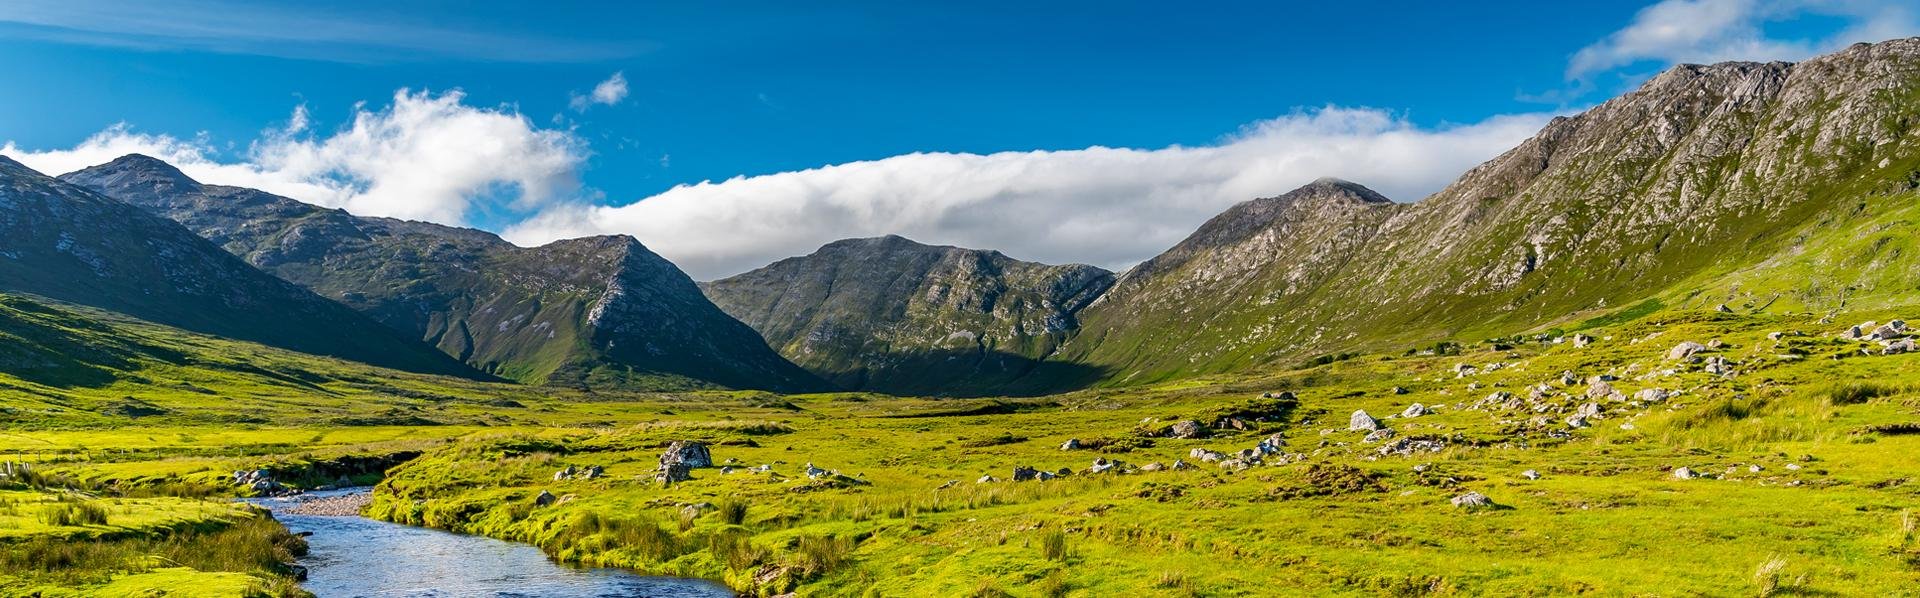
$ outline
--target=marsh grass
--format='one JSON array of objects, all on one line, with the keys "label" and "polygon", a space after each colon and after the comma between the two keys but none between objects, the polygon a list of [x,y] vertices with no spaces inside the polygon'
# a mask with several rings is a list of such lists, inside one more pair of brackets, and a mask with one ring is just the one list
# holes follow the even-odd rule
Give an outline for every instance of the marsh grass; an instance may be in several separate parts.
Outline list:
[{"label": "marsh grass", "polygon": [[108,513],[106,509],[90,499],[63,496],[60,500],[42,506],[41,521],[47,525],[56,527],[75,526],[105,526],[108,522]]}]

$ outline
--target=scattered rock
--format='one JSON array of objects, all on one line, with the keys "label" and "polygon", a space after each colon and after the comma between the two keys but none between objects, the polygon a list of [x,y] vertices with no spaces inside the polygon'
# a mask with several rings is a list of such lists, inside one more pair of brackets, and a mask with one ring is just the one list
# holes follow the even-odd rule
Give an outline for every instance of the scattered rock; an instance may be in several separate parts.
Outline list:
[{"label": "scattered rock", "polygon": [[1494,503],[1491,499],[1482,493],[1470,492],[1452,498],[1451,502],[1453,506],[1470,510],[1475,510],[1493,507]]},{"label": "scattered rock", "polygon": [[1380,442],[1388,440],[1394,437],[1397,433],[1391,428],[1384,427],[1368,433],[1362,442],[1369,443]]},{"label": "scattered rock", "polygon": [[1077,450],[1082,448],[1080,441],[1076,438],[1070,438],[1060,446],[1060,450],[1066,451]]},{"label": "scattered rock", "polygon": [[1205,433],[1205,429],[1198,421],[1192,420],[1184,420],[1173,423],[1169,428],[1166,435],[1171,438],[1184,439],[1196,439],[1204,437]]},{"label": "scattered rock", "polygon": [[1184,470],[1191,469],[1194,467],[1183,460],[1177,459],[1169,466],[1171,470]]},{"label": "scattered rock", "polygon": [[1719,313],[1733,313],[1734,310],[1727,305],[1723,303],[1716,306],[1715,311]]},{"label": "scattered rock", "polygon": [[1734,368],[1732,362],[1721,356],[1712,356],[1707,359],[1703,370],[1709,374],[1725,377],[1734,375]]},{"label": "scattered rock", "polygon": [[1685,341],[1672,348],[1667,355],[1667,360],[1686,360],[1691,358],[1698,353],[1707,350],[1706,346],[1696,342],[1690,341]]},{"label": "scattered rock", "polygon": [[1391,392],[1396,395],[1402,395],[1409,394],[1409,390],[1403,387],[1396,386],[1393,387]]},{"label": "scattered rock", "polygon": [[984,475],[977,479],[975,483],[979,484],[998,482],[997,478],[990,475]]},{"label": "scattered rock", "polygon": [[663,467],[669,464],[682,464],[689,468],[703,468],[712,466],[711,454],[707,446],[702,443],[691,441],[673,441],[659,459]]},{"label": "scattered rock", "polygon": [[1350,415],[1349,426],[1348,431],[1372,431],[1381,428],[1379,422],[1363,410],[1357,410]]},{"label": "scattered rock", "polygon": [[1161,471],[1166,468],[1162,463],[1156,462],[1150,462],[1140,467],[1141,471],[1152,472]]},{"label": "scattered rock", "polygon": [[549,492],[543,489],[533,500],[533,503],[537,506],[547,506],[556,502],[557,498]]},{"label": "scattered rock", "polygon": [[1032,467],[1024,466],[1018,466],[1014,468],[1011,479],[1016,482],[1026,481],[1036,479],[1040,472]]},{"label": "scattered rock", "polygon": [[1583,348],[1595,341],[1594,337],[1583,334],[1576,334],[1572,336],[1572,343],[1575,348]]},{"label": "scattered rock", "polygon": [[1694,471],[1687,467],[1677,467],[1672,472],[1672,476],[1677,479],[1682,480],[1689,480],[1698,477]]},{"label": "scattered rock", "polygon": [[1401,412],[1401,417],[1406,418],[1412,418],[1432,414],[1432,410],[1420,403],[1413,403]]},{"label": "scattered rock", "polygon": [[684,463],[677,462],[673,463],[663,463],[656,472],[654,478],[656,482],[666,485],[692,480],[691,473],[692,467]]},{"label": "scattered rock", "polygon": [[1521,472],[1522,477],[1529,480],[1538,480],[1541,476],[1537,470],[1531,469]]},{"label": "scattered rock", "polygon": [[1900,339],[1888,343],[1881,351],[1881,355],[1889,355],[1913,352],[1917,351],[1915,339]]},{"label": "scattered rock", "polygon": [[1654,403],[1666,400],[1671,396],[1667,390],[1659,388],[1648,388],[1637,392],[1634,396],[1636,400],[1646,403]]}]

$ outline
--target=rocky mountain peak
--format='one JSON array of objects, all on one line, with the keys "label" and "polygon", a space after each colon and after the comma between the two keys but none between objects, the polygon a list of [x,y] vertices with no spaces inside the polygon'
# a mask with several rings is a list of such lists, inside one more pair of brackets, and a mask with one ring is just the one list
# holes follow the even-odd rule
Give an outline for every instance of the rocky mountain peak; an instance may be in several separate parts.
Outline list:
[{"label": "rocky mountain peak", "polygon": [[94,166],[60,177],[70,182],[94,189],[111,189],[116,197],[122,194],[136,194],[149,197],[158,197],[197,192],[201,189],[202,185],[172,165],[156,158],[137,153],[123,156],[107,163]]},{"label": "rocky mountain peak", "polygon": [[1285,194],[1281,197],[1332,197],[1350,199],[1364,203],[1393,203],[1390,199],[1363,185],[1335,177],[1322,177]]}]

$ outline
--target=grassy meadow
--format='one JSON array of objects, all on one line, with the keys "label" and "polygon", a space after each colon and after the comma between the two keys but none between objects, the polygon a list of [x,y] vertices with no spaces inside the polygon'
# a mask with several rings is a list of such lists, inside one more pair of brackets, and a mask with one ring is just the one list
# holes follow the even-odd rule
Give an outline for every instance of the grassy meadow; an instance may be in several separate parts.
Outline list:
[{"label": "grassy meadow", "polygon": [[[787,395],[714,392],[593,394],[412,376],[186,335],[109,318],[107,334],[145,344],[101,368],[113,382],[89,384],[0,376],[9,425],[0,436],[0,460],[34,463],[37,479],[0,491],[0,586],[17,595],[48,590],[114,595],[165,586],[228,595],[298,595],[281,563],[296,551],[261,514],[231,504],[230,471],[265,467],[300,483],[320,483],[350,459],[412,458],[386,472],[355,472],[355,482],[379,482],[369,517],[528,542],[565,561],[720,580],[745,593],[833,596],[1648,595],[1913,595],[1920,586],[1920,354],[1878,355],[1878,345],[1833,337],[1852,323],[1920,312],[1895,308],[1833,317],[1657,310],[1589,321],[1587,346],[1526,337],[1328,357],[1254,376],[1200,378],[1159,386],[1097,389],[1036,398],[916,399],[859,394]],[[676,439],[708,442],[718,468],[695,469],[692,480],[664,487],[651,479],[663,447]],[[1231,454],[1267,441],[1278,450],[1255,465],[1227,467],[1193,457],[1196,448]],[[1352,411],[1364,410],[1397,433],[1384,441],[1347,428]],[[1207,423],[1205,438],[1169,438],[1163,431],[1181,419]],[[1668,360],[1668,351],[1685,340],[1710,346],[1692,360]],[[1017,465],[1066,474],[1046,481],[1012,481]],[[604,467],[599,478],[554,479],[566,467]],[[1578,429],[1565,421],[1588,402],[1599,412]],[[1452,499],[1480,492],[1492,505],[1466,509]],[[92,547],[58,559],[41,553],[53,547]],[[183,552],[228,554],[217,559],[179,559]],[[1090,472],[1099,458],[1119,462],[1111,471]],[[172,350],[171,359],[150,359],[152,346]],[[1723,358],[1733,375],[1704,371]],[[1415,402],[1433,413],[1400,417]],[[1593,390],[1600,375],[1613,393]]]}]

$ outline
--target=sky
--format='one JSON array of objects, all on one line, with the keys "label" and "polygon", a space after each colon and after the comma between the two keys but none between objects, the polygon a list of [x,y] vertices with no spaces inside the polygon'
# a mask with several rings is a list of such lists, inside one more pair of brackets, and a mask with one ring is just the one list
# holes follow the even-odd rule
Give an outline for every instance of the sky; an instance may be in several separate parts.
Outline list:
[{"label": "sky", "polygon": [[1239,201],[1279,194],[1324,175],[1352,179],[1400,201],[1416,201],[1536,132],[1550,118],[1602,103],[1677,62],[1799,60],[1858,42],[1920,35],[1920,8],[1907,0],[1668,0],[1660,2],[1395,2],[1281,3],[1011,2],[681,3],[362,2],[9,0],[0,3],[0,153],[54,175],[136,152],[166,159],[203,182],[254,187],[350,212],[484,228],[524,246],[590,234],[631,234],[702,281],[734,274],[844,238],[899,234],[924,242],[1000,250],[1018,259],[1124,268],[1172,246],[1208,218]]}]

